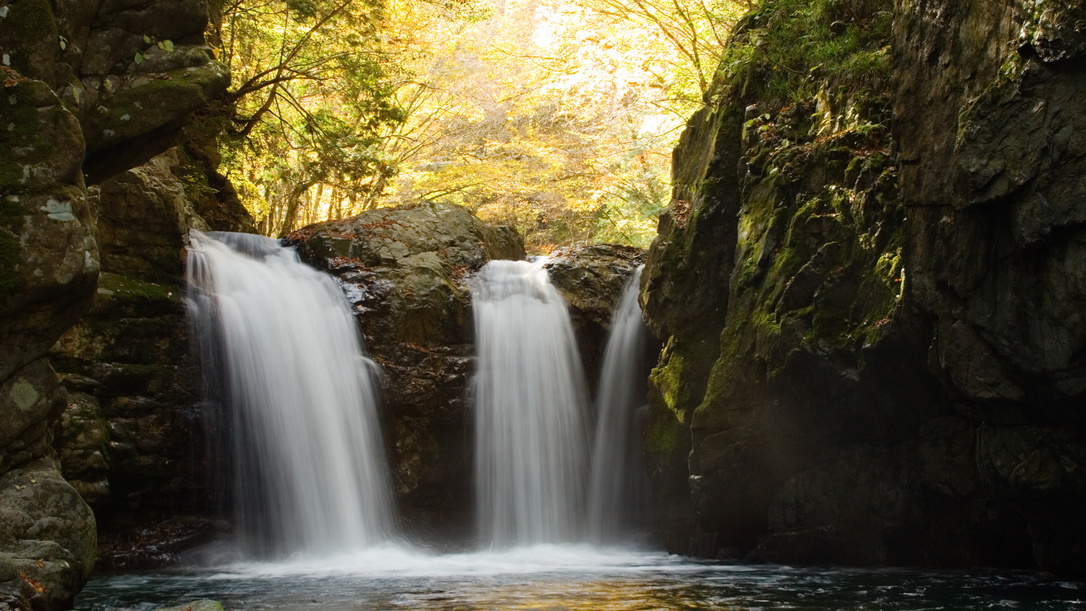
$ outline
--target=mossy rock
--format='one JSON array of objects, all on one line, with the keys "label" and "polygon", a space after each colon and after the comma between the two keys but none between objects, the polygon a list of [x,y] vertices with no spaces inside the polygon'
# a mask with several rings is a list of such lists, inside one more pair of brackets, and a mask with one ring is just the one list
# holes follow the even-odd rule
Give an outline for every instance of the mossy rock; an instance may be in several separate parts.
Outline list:
[{"label": "mossy rock", "polygon": [[46,0],[16,0],[5,5],[5,17],[0,18],[0,48],[5,49],[9,65],[20,73],[51,82],[53,78],[58,51],[59,34],[52,4]]},{"label": "mossy rock", "polygon": [[162,316],[184,316],[184,289],[179,285],[148,282],[131,276],[101,272],[96,295],[96,302],[91,314],[95,316],[117,316],[147,318]]}]

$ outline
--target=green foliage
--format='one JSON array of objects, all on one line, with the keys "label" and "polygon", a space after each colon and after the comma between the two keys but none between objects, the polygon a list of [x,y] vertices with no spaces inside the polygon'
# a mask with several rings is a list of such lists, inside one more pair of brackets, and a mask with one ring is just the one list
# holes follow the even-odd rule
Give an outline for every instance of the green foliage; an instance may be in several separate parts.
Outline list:
[{"label": "green foliage", "polygon": [[[403,130],[396,134],[395,156],[401,169],[385,202],[393,205],[431,197],[469,206],[486,220],[515,226],[535,253],[573,242],[609,241],[647,246],[654,236],[658,216],[670,199],[670,154],[687,116],[701,103],[702,93],[686,54],[693,52],[691,35],[708,30],[701,12],[694,30],[681,21],[671,0],[654,2],[619,0],[568,1],[482,0],[471,16],[431,21],[419,28],[417,47],[401,96],[412,110]],[[729,0],[711,3],[681,0],[679,7],[733,6]],[[698,40],[702,61],[713,63],[709,49],[716,40]]]},{"label": "green foliage", "polygon": [[291,230],[329,210],[342,217],[372,206],[394,170],[380,148],[389,127],[404,121],[404,112],[396,103],[378,33],[385,15],[384,0],[276,0],[258,5],[239,3],[226,7],[222,32],[224,60],[229,64],[237,82],[231,99],[232,126],[223,142],[224,167],[264,232],[274,236]]},{"label": "green foliage", "polygon": [[723,59],[721,77],[746,96],[759,98],[781,106],[811,99],[820,91],[828,92],[830,96],[846,95],[856,91],[885,91],[890,74],[889,40],[892,23],[892,3],[888,0],[765,0],[738,25]]},{"label": "green foliage", "polygon": [[[174,51],[174,44],[172,40],[166,39],[160,41],[149,35],[145,34],[143,38],[144,43],[149,46],[156,46],[163,51],[170,52]],[[146,47],[135,54],[133,62],[138,65],[147,59]]]},{"label": "green foliage", "polygon": [[647,246],[654,236],[657,217],[670,200],[669,157],[685,118],[701,104],[740,2],[721,0],[274,0],[260,4],[238,2],[225,6],[221,58],[229,64],[236,79],[230,135],[223,146],[224,169],[265,233],[275,236],[318,220],[348,216],[370,207],[436,199],[467,205],[487,220],[516,226],[534,252],[573,242],[612,241]]}]

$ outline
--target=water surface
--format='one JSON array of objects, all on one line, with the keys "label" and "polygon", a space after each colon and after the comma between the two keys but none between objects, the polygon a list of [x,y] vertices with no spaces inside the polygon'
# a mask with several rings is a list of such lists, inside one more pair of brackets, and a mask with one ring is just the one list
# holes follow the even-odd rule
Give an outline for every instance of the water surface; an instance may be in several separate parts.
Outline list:
[{"label": "water surface", "polygon": [[929,610],[980,609],[1074,609],[1086,603],[1082,584],[1053,580],[1037,574],[1009,572],[959,572],[888,569],[877,570],[800,568],[701,562],[657,552],[643,552],[567,545],[533,547],[499,552],[435,555],[407,547],[387,546],[344,556],[296,559],[276,564],[236,563],[217,568],[188,569],[174,572],[104,576],[93,579],[78,601],[77,608],[89,610],[124,609],[148,610],[202,598],[218,599],[229,610],[270,609],[350,610],[405,609],[467,610],[486,609],[657,610],[700,609],[858,609]]}]

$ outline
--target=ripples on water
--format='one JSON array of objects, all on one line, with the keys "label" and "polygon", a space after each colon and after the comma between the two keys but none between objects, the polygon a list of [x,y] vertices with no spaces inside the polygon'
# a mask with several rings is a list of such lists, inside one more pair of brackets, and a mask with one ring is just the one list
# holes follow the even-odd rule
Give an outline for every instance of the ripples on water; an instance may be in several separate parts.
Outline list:
[{"label": "ripples on water", "polygon": [[203,598],[219,600],[228,610],[265,609],[320,609],[325,610],[402,609],[468,610],[480,609],[663,610],[696,609],[883,609],[906,610],[1010,609],[1039,610],[1080,608],[1086,601],[1082,584],[1046,580],[1030,573],[940,572],[906,570],[800,569],[777,566],[704,563],[656,552],[636,552],[580,546],[542,546],[502,552],[435,555],[404,547],[385,547],[347,556],[297,559],[291,562],[270,564],[237,563],[215,568],[196,568],[166,573],[114,575],[94,578],[80,597],[77,608],[88,610],[149,610]]}]

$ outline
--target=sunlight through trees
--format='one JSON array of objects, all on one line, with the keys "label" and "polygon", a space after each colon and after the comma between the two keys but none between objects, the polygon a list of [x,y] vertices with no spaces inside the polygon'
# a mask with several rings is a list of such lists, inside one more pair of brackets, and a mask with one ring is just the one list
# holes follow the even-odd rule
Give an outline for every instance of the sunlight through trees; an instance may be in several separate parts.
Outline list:
[{"label": "sunlight through trees", "polygon": [[467,205],[486,220],[516,226],[532,250],[545,251],[559,245],[591,240],[646,245],[655,233],[656,217],[670,201],[670,152],[687,117],[700,105],[719,64],[723,42],[744,4],[728,0],[263,0],[226,5],[221,33],[223,58],[231,65],[235,79],[229,135],[224,141],[224,165],[265,233],[276,236],[312,222],[353,215],[365,209],[435,199]]}]

